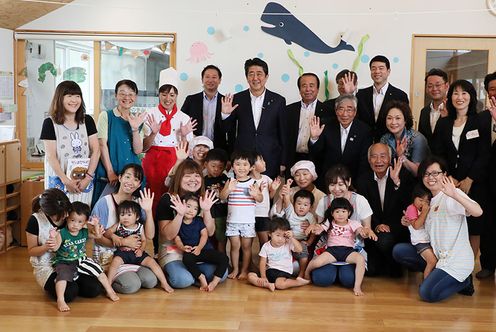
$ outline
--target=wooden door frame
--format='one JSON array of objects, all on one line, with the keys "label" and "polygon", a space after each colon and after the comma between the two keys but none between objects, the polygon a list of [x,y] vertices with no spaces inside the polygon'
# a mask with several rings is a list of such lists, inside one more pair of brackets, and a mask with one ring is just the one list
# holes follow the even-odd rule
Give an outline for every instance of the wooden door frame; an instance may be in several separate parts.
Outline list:
[{"label": "wooden door frame", "polygon": [[[436,41],[435,49],[444,50],[461,49],[484,50],[489,50],[488,57],[488,73],[492,72],[496,70],[496,36],[492,35],[473,35],[469,36],[463,35],[443,35],[421,34],[414,34],[412,37],[412,49],[410,85],[411,94],[410,99],[414,121],[417,125],[420,114],[420,110],[424,107],[425,91],[426,57],[426,49],[434,49],[424,44],[430,42]],[[462,44],[454,47],[452,43]],[[489,44],[493,44],[491,49],[488,46]],[[485,43],[485,46],[480,43]]]}]

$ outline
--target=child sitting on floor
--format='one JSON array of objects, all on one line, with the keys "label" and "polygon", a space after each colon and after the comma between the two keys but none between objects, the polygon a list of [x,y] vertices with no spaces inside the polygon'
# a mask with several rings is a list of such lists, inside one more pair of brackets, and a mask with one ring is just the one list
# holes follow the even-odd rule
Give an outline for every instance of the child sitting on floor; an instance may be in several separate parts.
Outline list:
[{"label": "child sitting on floor", "polygon": [[274,291],[276,289],[284,289],[306,285],[310,282],[298,276],[295,280],[292,275],[293,271],[292,253],[301,253],[302,249],[300,242],[293,237],[289,222],[285,219],[277,217],[271,220],[269,232],[270,240],[263,245],[259,253],[260,259],[259,267],[260,271],[260,278],[256,274],[252,272],[248,274],[248,281],[253,285]]},{"label": "child sitting on floor", "polygon": [[[97,277],[104,288],[109,298],[113,301],[118,301],[119,298],[112,288],[107,277],[100,266],[91,259],[86,256],[86,242],[88,238],[101,238],[103,232],[103,228],[96,217],[90,217],[90,207],[84,203],[77,201],[72,203],[72,209],[66,221],[66,226],[58,232],[52,229],[49,235],[55,239],[56,247],[56,254],[54,260],[54,266],[57,274],[55,287],[56,289],[58,311],[69,311],[70,308],[65,301],[64,293],[65,293],[67,282],[71,282],[77,279],[79,273]],[[92,232],[88,232],[88,228],[83,228],[87,223]]]}]

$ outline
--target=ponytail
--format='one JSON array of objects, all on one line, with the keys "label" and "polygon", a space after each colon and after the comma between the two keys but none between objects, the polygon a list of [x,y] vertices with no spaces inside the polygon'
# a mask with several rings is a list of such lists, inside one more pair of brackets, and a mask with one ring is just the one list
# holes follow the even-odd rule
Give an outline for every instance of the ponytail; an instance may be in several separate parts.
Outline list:
[{"label": "ponytail", "polygon": [[65,214],[71,212],[72,208],[71,203],[65,194],[65,193],[58,189],[54,188],[50,188],[45,190],[42,194],[34,198],[32,202],[32,212],[35,213],[41,211],[49,216],[57,216],[58,219],[62,218]]}]

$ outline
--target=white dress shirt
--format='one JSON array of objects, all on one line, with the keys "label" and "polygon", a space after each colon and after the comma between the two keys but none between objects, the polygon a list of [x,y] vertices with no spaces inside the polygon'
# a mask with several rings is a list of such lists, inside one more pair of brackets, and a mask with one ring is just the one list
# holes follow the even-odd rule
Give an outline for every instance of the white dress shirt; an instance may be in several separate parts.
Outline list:
[{"label": "white dress shirt", "polygon": [[310,121],[315,114],[315,110],[317,99],[308,105],[301,101],[301,105],[299,123],[299,128],[298,135],[297,139],[296,152],[301,153],[309,153],[308,146],[308,142],[310,138]]},{"label": "white dress shirt", "polygon": [[343,154],[346,145],[348,134],[349,136],[349,131],[351,127],[352,123],[351,122],[347,128],[344,128],[340,123],[340,128],[341,146],[341,151]]},{"label": "white dress shirt", "polygon": [[255,128],[257,129],[259,124],[263,108],[263,104],[266,90],[264,90],[264,92],[259,96],[258,97],[253,95],[250,90],[251,103],[254,121]]},{"label": "white dress shirt", "polygon": [[207,137],[213,141],[214,139],[214,125],[215,121],[217,104],[218,92],[217,92],[212,99],[209,99],[205,92],[203,92],[203,128],[202,135]]},{"label": "white dress shirt", "polygon": [[430,122],[431,132],[433,133],[437,122],[440,117],[441,111],[440,113],[440,108],[442,104],[441,103],[437,109],[434,108],[432,101],[431,103],[430,106]]},{"label": "white dress shirt", "polygon": [[386,83],[380,90],[376,90],[375,86],[374,85],[372,86],[373,90],[373,97],[374,111],[375,121],[377,121],[379,113],[383,103],[387,89],[388,89],[389,84],[387,81]]},{"label": "white dress shirt", "polygon": [[381,205],[381,209],[383,209],[386,186],[388,177],[389,177],[389,168],[388,168],[385,175],[380,179],[377,176],[375,172],[374,173],[374,180],[377,182],[379,193]]}]

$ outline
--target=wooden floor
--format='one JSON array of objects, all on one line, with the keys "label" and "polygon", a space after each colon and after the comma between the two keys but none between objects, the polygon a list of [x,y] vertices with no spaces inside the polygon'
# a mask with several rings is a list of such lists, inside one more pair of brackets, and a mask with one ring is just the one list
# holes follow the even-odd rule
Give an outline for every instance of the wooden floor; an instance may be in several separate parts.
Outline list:
[{"label": "wooden floor", "polygon": [[366,278],[364,282],[365,297],[355,297],[350,290],[339,287],[321,288],[310,286],[272,293],[240,282],[229,280],[220,286],[212,293],[204,293],[193,287],[169,295],[158,289],[144,290],[132,295],[122,295],[119,303],[113,303],[103,296],[93,299],[79,298],[71,304],[71,311],[67,313],[58,312],[55,305],[36,284],[25,248],[16,248],[0,256],[0,331],[133,331],[137,332],[160,331],[360,331],[496,331],[496,294],[494,280],[475,281],[476,293],[471,297],[457,295],[441,303],[431,304],[420,302],[417,292],[421,274],[411,274],[399,280],[376,278]]}]

